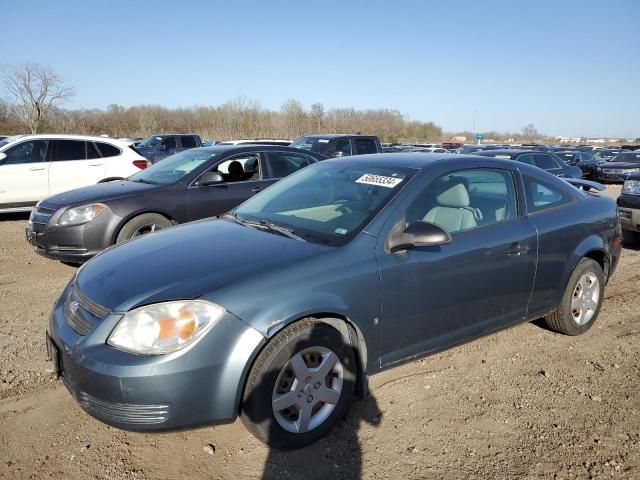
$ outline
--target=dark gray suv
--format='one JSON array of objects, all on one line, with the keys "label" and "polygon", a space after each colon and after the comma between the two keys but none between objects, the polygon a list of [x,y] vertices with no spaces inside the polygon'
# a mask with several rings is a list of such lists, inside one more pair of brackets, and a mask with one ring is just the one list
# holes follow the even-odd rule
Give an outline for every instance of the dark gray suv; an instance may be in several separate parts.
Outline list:
[{"label": "dark gray suv", "polygon": [[327,134],[323,135],[310,135],[301,137],[295,140],[290,146],[296,148],[318,153],[331,157],[339,157],[355,155],[383,153],[382,147],[377,136],[354,134]]}]

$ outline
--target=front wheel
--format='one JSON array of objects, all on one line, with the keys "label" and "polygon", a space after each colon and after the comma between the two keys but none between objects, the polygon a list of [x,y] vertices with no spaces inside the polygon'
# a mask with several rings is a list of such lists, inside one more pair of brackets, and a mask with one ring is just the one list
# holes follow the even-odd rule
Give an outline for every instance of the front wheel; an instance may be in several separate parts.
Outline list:
[{"label": "front wheel", "polygon": [[162,215],[153,213],[148,213],[137,216],[128,221],[122,228],[117,236],[116,243],[120,243],[127,240],[172,226],[173,224],[170,220]]},{"label": "front wheel", "polygon": [[570,278],[560,304],[555,310],[544,318],[548,327],[557,332],[568,335],[579,335],[585,333],[594,324],[600,310],[604,296],[605,277],[601,267],[596,261],[584,257],[575,268]]},{"label": "front wheel", "polygon": [[247,429],[261,441],[271,447],[281,450],[300,448],[316,441],[326,435],[345,413],[351,403],[356,377],[356,362],[354,350],[335,328],[314,319],[304,319],[288,327],[271,340],[255,360],[247,381],[243,397],[241,419]]}]

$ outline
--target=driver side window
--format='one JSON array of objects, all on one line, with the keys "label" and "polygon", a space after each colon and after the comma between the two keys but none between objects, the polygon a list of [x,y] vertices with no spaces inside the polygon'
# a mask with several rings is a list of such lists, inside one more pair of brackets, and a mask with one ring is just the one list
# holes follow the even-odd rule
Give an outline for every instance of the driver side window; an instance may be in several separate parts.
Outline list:
[{"label": "driver side window", "polygon": [[7,156],[7,157],[2,164],[5,165],[35,163],[45,162],[47,157],[48,140],[33,140],[29,141],[23,142],[10,148],[4,152]]},{"label": "driver side window", "polygon": [[514,182],[510,171],[497,169],[471,169],[446,174],[433,181],[408,209],[406,217],[407,224],[419,221],[434,223],[453,233],[507,221],[517,217],[517,208]]},{"label": "driver side window", "polygon": [[257,154],[252,154],[234,157],[224,161],[211,171],[216,171],[221,174],[225,182],[230,183],[244,181],[258,180],[261,178],[260,173],[260,160]]}]

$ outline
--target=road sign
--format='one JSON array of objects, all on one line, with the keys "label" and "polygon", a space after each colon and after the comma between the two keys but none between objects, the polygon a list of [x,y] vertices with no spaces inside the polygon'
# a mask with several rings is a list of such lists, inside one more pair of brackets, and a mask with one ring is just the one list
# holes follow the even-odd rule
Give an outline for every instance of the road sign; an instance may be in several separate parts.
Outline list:
[{"label": "road sign", "polygon": [[481,140],[484,139],[484,134],[482,133],[476,133],[476,135],[475,136],[477,140]]}]

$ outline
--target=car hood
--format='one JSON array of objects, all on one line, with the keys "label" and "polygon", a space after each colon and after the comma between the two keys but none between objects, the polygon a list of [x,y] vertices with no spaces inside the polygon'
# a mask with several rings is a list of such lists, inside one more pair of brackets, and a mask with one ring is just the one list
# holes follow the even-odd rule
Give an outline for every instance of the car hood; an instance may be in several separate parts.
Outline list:
[{"label": "car hood", "polygon": [[163,186],[126,181],[114,181],[112,182],[101,183],[69,191],[65,192],[49,197],[41,203],[43,206],[57,208],[64,206],[75,204],[91,202],[104,201],[162,187]]},{"label": "car hood", "polygon": [[229,220],[213,220],[209,219],[168,229],[136,239],[109,249],[86,263],[79,271],[75,279],[76,287],[88,298],[112,311],[126,311],[145,304],[184,299],[194,299],[247,277],[271,269],[282,268],[302,259],[327,251],[330,247],[296,240],[238,224]]},{"label": "car hood", "polygon": [[599,164],[602,168],[625,169],[640,169],[640,163],[622,162],[606,162]]}]

